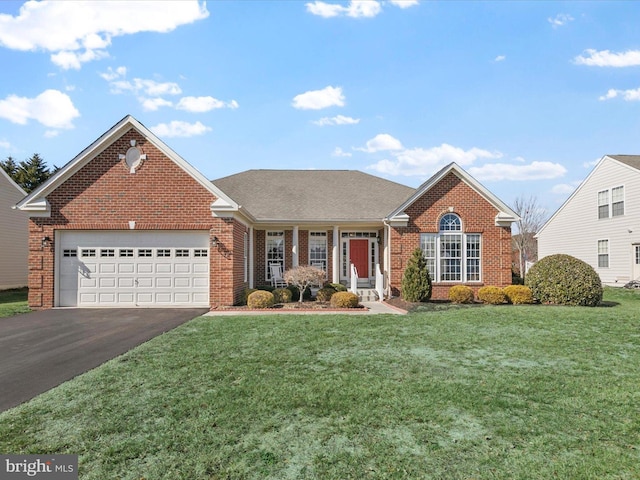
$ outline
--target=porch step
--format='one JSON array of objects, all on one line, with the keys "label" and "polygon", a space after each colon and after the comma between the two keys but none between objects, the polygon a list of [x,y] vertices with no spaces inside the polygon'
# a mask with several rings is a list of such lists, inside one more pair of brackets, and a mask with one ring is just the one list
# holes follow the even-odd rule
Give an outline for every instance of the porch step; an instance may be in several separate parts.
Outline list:
[{"label": "porch step", "polygon": [[377,291],[371,288],[359,288],[356,290],[357,296],[358,294],[359,301],[364,302],[378,301],[379,297]]}]

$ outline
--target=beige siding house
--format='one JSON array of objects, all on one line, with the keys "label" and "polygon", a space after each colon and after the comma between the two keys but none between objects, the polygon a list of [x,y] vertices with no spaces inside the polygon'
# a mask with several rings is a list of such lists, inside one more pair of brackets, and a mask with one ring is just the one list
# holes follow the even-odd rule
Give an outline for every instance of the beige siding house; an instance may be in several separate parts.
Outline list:
[{"label": "beige siding house", "polygon": [[27,194],[7,175],[4,170],[0,168],[0,290],[27,286],[28,262],[28,214],[12,208]]},{"label": "beige siding house", "polygon": [[539,259],[552,254],[562,253],[574,256],[593,266],[605,285],[621,286],[633,279],[640,280],[640,155],[608,155],[603,157],[589,175],[569,198],[546,223],[537,235]]}]

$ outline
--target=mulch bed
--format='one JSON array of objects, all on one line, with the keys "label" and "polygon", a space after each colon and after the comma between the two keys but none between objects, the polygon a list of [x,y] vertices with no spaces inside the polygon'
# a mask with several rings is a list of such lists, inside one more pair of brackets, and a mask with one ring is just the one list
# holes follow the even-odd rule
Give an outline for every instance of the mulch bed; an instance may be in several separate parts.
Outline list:
[{"label": "mulch bed", "polygon": [[[338,311],[336,312],[343,311],[365,309],[364,305],[359,305],[355,308],[340,308],[332,307],[329,302],[307,301],[295,302],[277,304],[272,307],[262,310],[303,310],[307,311],[311,310]],[[213,310],[254,311],[258,309],[252,309],[245,305],[240,306],[219,306]]]}]

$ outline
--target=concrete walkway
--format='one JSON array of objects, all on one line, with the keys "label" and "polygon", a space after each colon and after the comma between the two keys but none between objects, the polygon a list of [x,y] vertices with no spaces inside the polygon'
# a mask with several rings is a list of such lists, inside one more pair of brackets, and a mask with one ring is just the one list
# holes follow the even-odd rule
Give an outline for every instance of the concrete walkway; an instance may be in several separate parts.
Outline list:
[{"label": "concrete walkway", "polygon": [[334,315],[338,314],[353,315],[363,315],[384,314],[405,315],[407,312],[382,302],[360,302],[366,309],[319,310],[315,310],[279,309],[275,310],[271,309],[253,310],[217,310],[206,313],[205,316],[234,316],[257,315],[273,315],[286,314],[309,315]]}]

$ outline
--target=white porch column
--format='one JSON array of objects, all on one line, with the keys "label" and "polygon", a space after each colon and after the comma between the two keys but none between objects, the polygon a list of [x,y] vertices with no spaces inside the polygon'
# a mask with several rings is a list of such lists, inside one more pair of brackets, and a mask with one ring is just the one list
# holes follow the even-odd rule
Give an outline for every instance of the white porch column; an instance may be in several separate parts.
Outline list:
[{"label": "white porch column", "polygon": [[340,251],[339,230],[338,226],[333,226],[333,236],[332,259],[332,283],[340,283],[340,270],[339,272],[340,264],[339,253]]},{"label": "white porch column", "polygon": [[292,242],[293,243],[292,250],[292,266],[296,268],[299,264],[299,257],[298,253],[299,247],[299,227],[294,225],[293,229]]},{"label": "white porch column", "polygon": [[248,254],[249,260],[249,288],[254,288],[254,267],[255,269],[254,260],[254,230],[252,226],[249,229],[249,256]]}]

